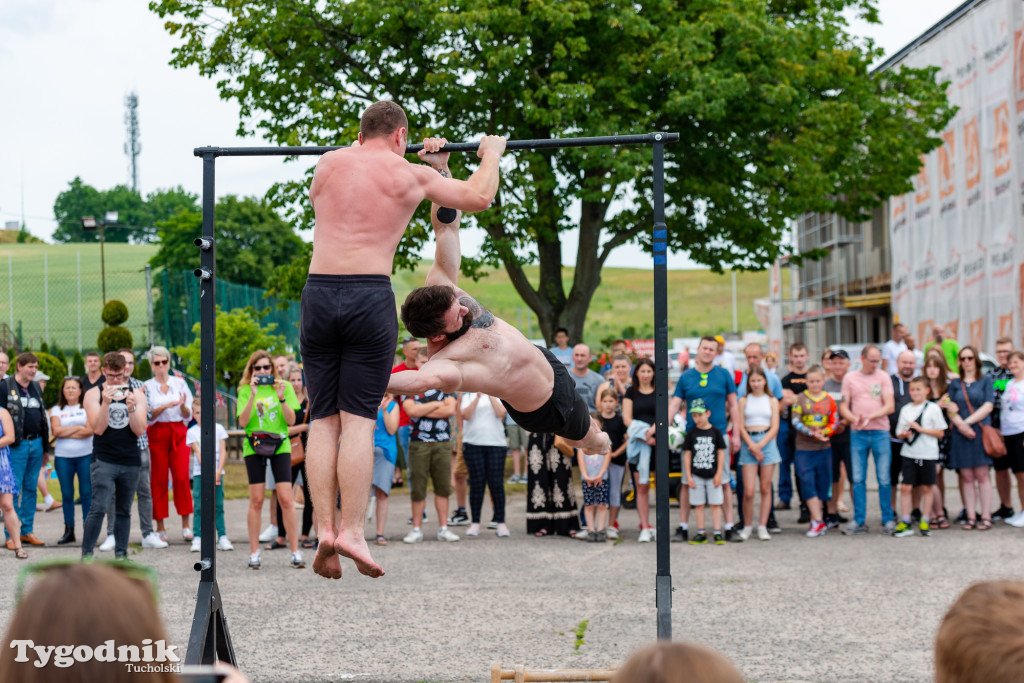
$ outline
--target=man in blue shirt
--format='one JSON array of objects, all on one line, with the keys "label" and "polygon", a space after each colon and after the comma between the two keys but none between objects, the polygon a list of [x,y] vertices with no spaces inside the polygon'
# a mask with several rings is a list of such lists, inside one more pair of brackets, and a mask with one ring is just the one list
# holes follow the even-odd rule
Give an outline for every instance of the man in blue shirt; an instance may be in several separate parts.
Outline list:
[{"label": "man in blue shirt", "polygon": [[[713,364],[719,348],[714,337],[704,336],[699,343],[695,366],[684,371],[679,380],[669,406],[669,414],[671,423],[682,407],[695,399],[701,399],[710,412],[710,421],[724,436],[727,432],[729,421],[736,422],[738,405],[734,380],[729,371]],[[726,541],[741,541],[739,534],[733,530],[733,520],[731,488],[723,485],[724,499]],[[680,525],[675,535],[679,541],[687,536],[689,505],[684,505],[681,496],[680,505]],[[730,453],[739,452],[739,433],[733,433],[730,445]],[[693,418],[687,409],[687,432],[694,428]]]},{"label": "man in blue shirt", "polygon": [[[744,352],[747,363],[747,368],[757,366],[761,367],[764,355],[763,349],[760,344],[756,342],[752,342],[745,347]],[[778,400],[782,400],[783,396],[782,382],[775,373],[766,371],[767,383],[768,392]],[[737,397],[741,398],[746,395],[747,375],[747,370],[744,370],[737,390]]]},{"label": "man in blue shirt", "polygon": [[552,354],[565,365],[567,369],[573,368],[573,348],[569,346],[569,334],[567,328],[559,328],[555,330],[554,338],[555,344],[549,348]]}]

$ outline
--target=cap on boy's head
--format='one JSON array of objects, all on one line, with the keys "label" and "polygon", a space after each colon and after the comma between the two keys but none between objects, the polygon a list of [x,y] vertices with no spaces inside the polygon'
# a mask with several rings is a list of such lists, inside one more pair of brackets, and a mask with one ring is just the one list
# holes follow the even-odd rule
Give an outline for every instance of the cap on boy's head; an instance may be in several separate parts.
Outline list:
[{"label": "cap on boy's head", "polygon": [[689,412],[692,414],[709,412],[703,400],[698,398],[690,402]]},{"label": "cap on boy's head", "polygon": [[837,350],[833,350],[829,358],[832,359],[837,358],[841,358],[846,360],[850,360],[850,357],[847,351],[842,349]]},{"label": "cap on boy's head", "polygon": [[725,342],[724,337],[721,335],[717,335],[713,338],[719,343],[724,344]]}]

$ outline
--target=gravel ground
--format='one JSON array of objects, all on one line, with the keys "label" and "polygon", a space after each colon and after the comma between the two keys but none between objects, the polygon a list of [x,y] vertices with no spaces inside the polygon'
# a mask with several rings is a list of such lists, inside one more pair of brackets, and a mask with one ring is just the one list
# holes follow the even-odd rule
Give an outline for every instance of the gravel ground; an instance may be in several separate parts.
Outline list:
[{"label": "gravel ground", "polygon": [[[287,550],[263,551],[263,570],[246,569],[245,501],[226,501],[228,532],[238,550],[218,553],[218,578],[239,667],[255,681],[487,681],[492,663],[540,668],[603,668],[656,638],[655,590],[656,544],[637,544],[636,513],[624,511],[622,543],[591,544],[560,537],[539,539],[525,536],[525,495],[511,494],[507,513],[513,537],[499,540],[491,530],[453,544],[435,541],[436,519],[431,505],[423,544],[403,545],[409,508],[407,496],[397,491],[388,514],[389,546],[371,549],[388,574],[377,581],[361,577],[348,562],[343,580],[333,583],[305,570],[289,569]],[[978,580],[1001,577],[1019,578],[1024,549],[1019,531],[1000,524],[990,532],[936,531],[932,537],[893,538],[881,535],[876,495],[869,494],[871,534],[851,538],[834,532],[820,539],[805,539],[795,511],[778,513],[784,533],[771,540],[721,546],[670,545],[674,592],[673,638],[704,643],[727,653],[750,681],[930,681],[933,639],[943,613],[965,587]],[[169,549],[138,551],[134,558],[159,570],[163,614],[172,644],[186,646],[194,609],[198,576],[191,568],[197,558],[175,530]],[[17,564],[12,553],[0,553],[0,614],[11,613]],[[60,511],[37,515],[36,534],[53,543],[63,530]],[[79,547],[31,549],[32,559],[78,555]],[[576,648],[576,628],[587,620],[583,643]],[[953,484],[948,508],[959,509]],[[133,523],[133,542],[139,541],[137,523]]]}]

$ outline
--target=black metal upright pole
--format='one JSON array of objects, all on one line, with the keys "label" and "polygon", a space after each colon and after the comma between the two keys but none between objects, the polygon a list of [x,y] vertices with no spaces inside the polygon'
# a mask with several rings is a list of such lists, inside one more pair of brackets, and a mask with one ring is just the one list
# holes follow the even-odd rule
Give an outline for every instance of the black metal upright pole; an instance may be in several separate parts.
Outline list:
[{"label": "black metal upright pole", "polygon": [[[664,210],[664,145],[660,140],[653,144],[653,288],[655,344],[656,440],[655,452],[656,466],[656,531],[657,561],[656,594],[658,639],[671,640],[671,622],[672,592],[669,549],[670,535],[668,424],[668,403],[669,399],[667,337],[668,326],[667,295],[667,228]],[[687,494],[684,489],[679,495]]]},{"label": "black metal upright pole", "polygon": [[235,658],[224,614],[216,578],[215,485],[217,466],[215,429],[216,423],[216,342],[215,325],[216,321],[214,223],[215,199],[215,153],[204,153],[203,158],[203,235],[194,241],[200,249],[200,267],[194,272],[200,280],[201,400],[202,425],[200,446],[201,462],[201,559],[193,566],[201,575],[196,607],[186,657],[186,664],[211,664],[217,660],[235,664]]}]

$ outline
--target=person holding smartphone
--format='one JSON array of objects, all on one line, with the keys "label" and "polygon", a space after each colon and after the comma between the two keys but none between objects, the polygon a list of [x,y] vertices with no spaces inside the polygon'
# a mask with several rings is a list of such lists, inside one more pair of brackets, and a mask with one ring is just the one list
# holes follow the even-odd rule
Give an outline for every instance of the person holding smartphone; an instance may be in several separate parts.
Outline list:
[{"label": "person holding smartphone", "polygon": [[290,564],[295,568],[304,568],[305,564],[298,546],[299,541],[296,512],[293,504],[291,470],[291,445],[288,437],[289,427],[295,424],[297,412],[301,407],[291,383],[277,376],[271,356],[266,350],[257,350],[248,359],[238,391],[238,424],[245,427],[246,438],[243,442],[243,455],[249,480],[250,502],[247,517],[250,551],[249,568],[261,569],[259,528],[265,494],[266,472],[268,462],[273,476],[287,540],[292,552]]}]

